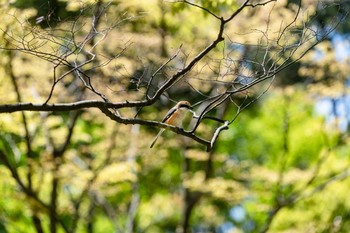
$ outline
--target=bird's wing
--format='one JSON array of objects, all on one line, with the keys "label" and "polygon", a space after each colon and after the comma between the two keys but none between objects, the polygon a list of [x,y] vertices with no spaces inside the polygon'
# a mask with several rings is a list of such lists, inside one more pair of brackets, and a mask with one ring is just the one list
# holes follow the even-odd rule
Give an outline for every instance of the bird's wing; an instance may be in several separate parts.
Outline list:
[{"label": "bird's wing", "polygon": [[162,123],[165,123],[169,118],[176,110],[176,108],[174,107],[170,109],[167,113],[162,121]]}]

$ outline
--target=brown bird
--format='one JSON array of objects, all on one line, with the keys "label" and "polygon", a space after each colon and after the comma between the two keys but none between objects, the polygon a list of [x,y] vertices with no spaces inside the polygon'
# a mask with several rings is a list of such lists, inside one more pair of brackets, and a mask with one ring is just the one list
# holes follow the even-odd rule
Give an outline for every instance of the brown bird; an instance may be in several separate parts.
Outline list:
[{"label": "brown bird", "polygon": [[[162,121],[162,123],[167,123],[165,124],[172,125],[178,127],[182,127],[182,124],[187,112],[190,111],[191,111],[192,107],[190,103],[187,101],[179,101],[175,106],[168,111],[166,115]],[[166,129],[162,128],[154,139],[150,147],[151,148],[153,147],[159,137],[165,130]]]}]

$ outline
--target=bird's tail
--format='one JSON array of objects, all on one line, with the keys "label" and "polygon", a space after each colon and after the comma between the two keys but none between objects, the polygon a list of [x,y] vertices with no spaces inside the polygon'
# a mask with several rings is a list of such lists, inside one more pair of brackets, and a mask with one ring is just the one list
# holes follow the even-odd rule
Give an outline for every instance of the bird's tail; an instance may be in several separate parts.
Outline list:
[{"label": "bird's tail", "polygon": [[161,129],[157,135],[154,139],[151,145],[150,144],[150,148],[152,148],[161,134],[165,131],[165,129]]}]

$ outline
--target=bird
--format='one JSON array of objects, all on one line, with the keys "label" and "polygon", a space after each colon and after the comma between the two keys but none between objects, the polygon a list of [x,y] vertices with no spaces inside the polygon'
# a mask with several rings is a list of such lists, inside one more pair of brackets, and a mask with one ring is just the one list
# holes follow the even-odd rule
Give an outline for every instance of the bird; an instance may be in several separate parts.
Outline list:
[{"label": "bird", "polygon": [[[162,122],[163,123],[174,126],[178,127],[182,127],[182,124],[187,112],[192,112],[192,108],[191,104],[187,101],[181,100],[183,101],[179,101],[174,107],[169,110],[163,119]],[[151,148],[153,147],[159,137],[165,130],[166,129],[162,128],[154,139],[150,147]]]}]

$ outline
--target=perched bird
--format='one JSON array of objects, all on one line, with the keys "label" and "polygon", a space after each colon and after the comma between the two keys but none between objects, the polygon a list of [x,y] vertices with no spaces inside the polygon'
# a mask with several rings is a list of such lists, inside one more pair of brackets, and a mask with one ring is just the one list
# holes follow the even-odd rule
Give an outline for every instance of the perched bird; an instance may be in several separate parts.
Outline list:
[{"label": "perched bird", "polygon": [[[191,109],[192,109],[191,104],[187,101],[179,101],[174,107],[170,109],[162,121],[162,123],[167,123],[165,124],[172,125],[178,127],[182,127],[182,124],[187,112],[192,112]],[[153,147],[159,137],[165,130],[166,129],[162,128],[154,139],[150,147],[151,148]]]}]

